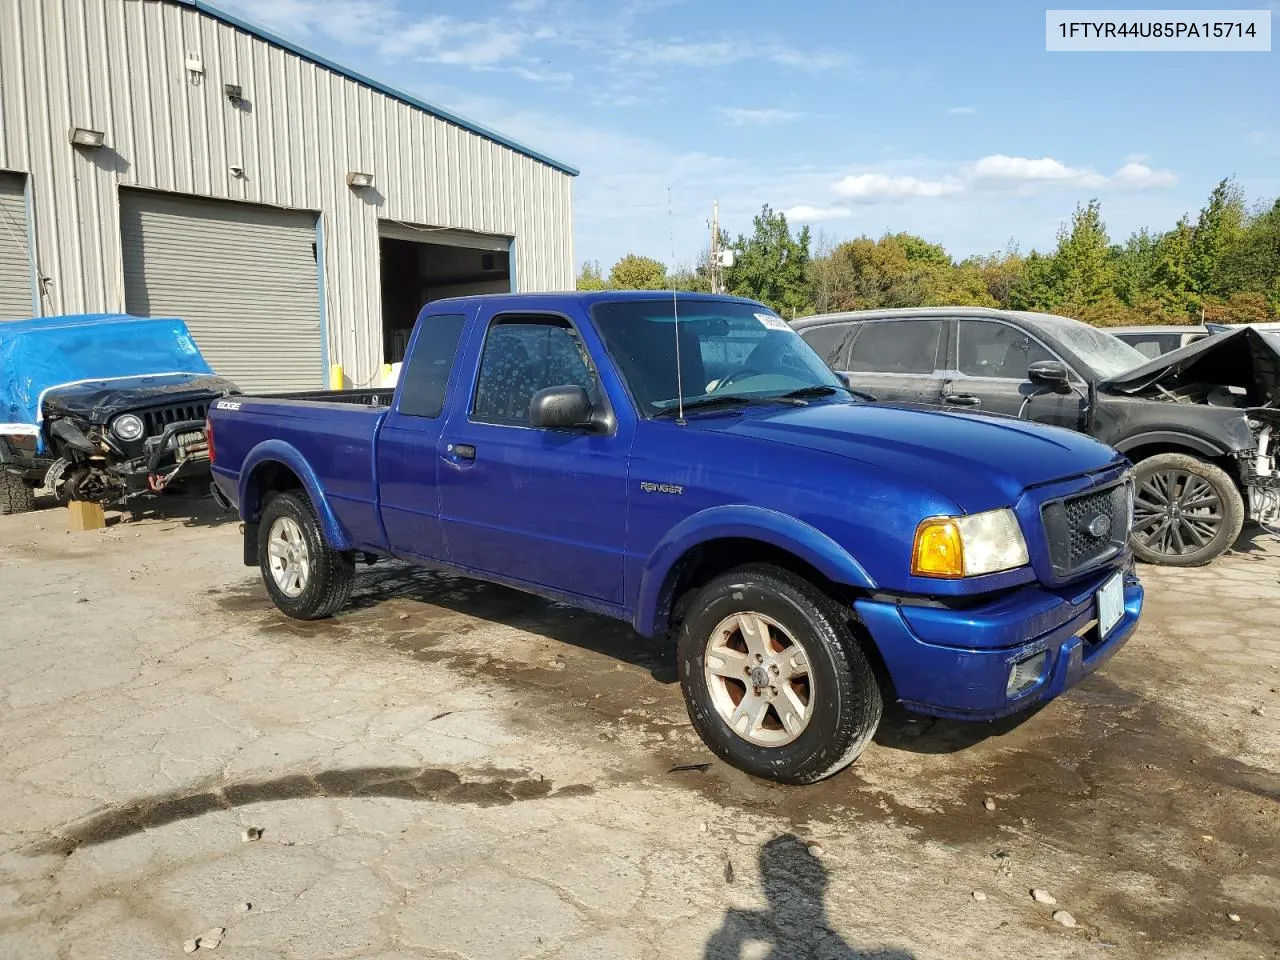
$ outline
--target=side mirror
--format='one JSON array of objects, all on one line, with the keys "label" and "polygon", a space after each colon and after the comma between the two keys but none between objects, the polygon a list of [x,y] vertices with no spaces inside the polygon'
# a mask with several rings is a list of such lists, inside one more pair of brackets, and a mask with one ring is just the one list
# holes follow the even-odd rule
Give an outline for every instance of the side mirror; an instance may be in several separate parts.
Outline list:
[{"label": "side mirror", "polygon": [[846,388],[852,388],[851,377],[846,373],[838,371],[833,371],[835,375]]},{"label": "side mirror", "polygon": [[530,403],[529,418],[532,425],[539,428],[563,429],[568,428],[584,428],[591,425],[592,404],[586,390],[578,385],[561,385],[541,389],[534,394]]},{"label": "side mirror", "polygon": [[1068,384],[1069,378],[1069,372],[1065,364],[1056,360],[1045,360],[1032,363],[1028,370],[1028,379],[1039,385],[1062,388]]}]

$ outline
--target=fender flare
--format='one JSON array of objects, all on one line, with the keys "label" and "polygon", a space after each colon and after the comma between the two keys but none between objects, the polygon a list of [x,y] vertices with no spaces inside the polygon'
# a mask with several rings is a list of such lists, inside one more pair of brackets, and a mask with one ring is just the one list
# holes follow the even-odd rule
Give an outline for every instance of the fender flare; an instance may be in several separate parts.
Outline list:
[{"label": "fender flare", "polygon": [[826,534],[796,518],[770,509],[747,505],[723,505],[704,510],[685,518],[665,535],[654,549],[641,575],[634,624],[639,633],[650,637],[660,626],[659,606],[667,600],[662,594],[671,573],[690,549],[713,540],[731,538],[756,540],[787,551],[808,563],[832,581],[866,589],[874,589],[875,583],[858,561],[846,550]]},{"label": "fender flare", "polygon": [[[238,487],[242,515],[246,521],[256,522],[262,510],[257,491],[250,491],[250,482],[255,471],[264,464],[274,462],[286,467],[299,478],[316,514],[326,541],[338,551],[351,548],[348,540],[333,512],[317,476],[311,466],[297,449],[281,440],[272,439],[263,441],[252,448],[242,462]],[[254,505],[252,511],[247,508],[250,504]]]},{"label": "fender flare", "polygon": [[1182,446],[1203,456],[1218,457],[1226,455],[1228,451],[1209,440],[1196,435],[1180,431],[1165,430],[1144,432],[1124,439],[1115,444],[1115,449],[1127,455],[1131,450],[1153,444],[1164,444]]}]

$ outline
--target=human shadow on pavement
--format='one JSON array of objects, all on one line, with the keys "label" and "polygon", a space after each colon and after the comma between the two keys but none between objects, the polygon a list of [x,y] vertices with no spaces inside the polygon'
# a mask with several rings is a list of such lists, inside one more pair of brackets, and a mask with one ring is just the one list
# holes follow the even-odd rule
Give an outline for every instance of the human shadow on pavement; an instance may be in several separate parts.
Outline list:
[{"label": "human shadow on pavement", "polygon": [[[703,960],[742,960],[751,945],[750,956],[776,960],[914,960],[914,954],[893,948],[854,947],[831,928],[826,914],[825,897],[829,877],[827,869],[819,858],[810,853],[806,844],[793,834],[784,834],[769,841],[761,847],[758,860],[762,887],[769,906],[764,910],[727,910],[721,926],[706,943]],[[767,944],[769,953],[761,953],[758,944]]]}]

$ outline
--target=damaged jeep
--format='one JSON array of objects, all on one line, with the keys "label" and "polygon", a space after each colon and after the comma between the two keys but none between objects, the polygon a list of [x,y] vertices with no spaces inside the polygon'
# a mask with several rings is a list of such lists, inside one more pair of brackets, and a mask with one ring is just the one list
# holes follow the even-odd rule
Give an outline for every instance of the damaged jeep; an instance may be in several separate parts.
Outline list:
[{"label": "damaged jeep", "polygon": [[34,489],[42,484],[61,501],[122,502],[139,495],[158,495],[196,481],[207,483],[210,463],[205,421],[211,400],[238,391],[233,383],[214,374],[181,319],[107,314],[37,318],[0,324],[0,443],[5,513],[32,509]]},{"label": "damaged jeep", "polygon": [[[1249,519],[1274,533],[1280,520],[1280,482],[1276,455],[1280,442],[1280,339],[1247,327],[1211,336],[1151,359],[1107,332],[1074,319],[1046,314],[971,307],[939,307],[867,311],[811,317],[794,322],[798,332],[849,384],[882,400],[962,413],[986,413],[1026,419],[1087,433],[1121,451],[1135,464],[1134,524],[1131,540],[1135,555],[1148,562],[1176,566],[1205,564],[1231,547]],[[1109,531],[1091,528],[1095,513],[1055,518],[1071,532],[1072,549],[1086,552]]]}]

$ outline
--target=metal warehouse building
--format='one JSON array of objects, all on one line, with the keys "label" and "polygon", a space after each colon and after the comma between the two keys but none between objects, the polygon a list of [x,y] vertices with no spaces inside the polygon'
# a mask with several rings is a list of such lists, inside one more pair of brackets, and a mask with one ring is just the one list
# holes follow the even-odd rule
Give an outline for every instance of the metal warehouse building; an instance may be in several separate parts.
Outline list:
[{"label": "metal warehouse building", "polygon": [[481,292],[572,288],[571,186],[577,170],[427,103],[345,69],[196,0],[0,0],[0,319],[67,313],[122,311],[184,317],[213,367],[248,391],[320,387],[330,363],[341,363],[352,385],[374,382],[384,362],[397,360],[421,303],[441,297]]}]

